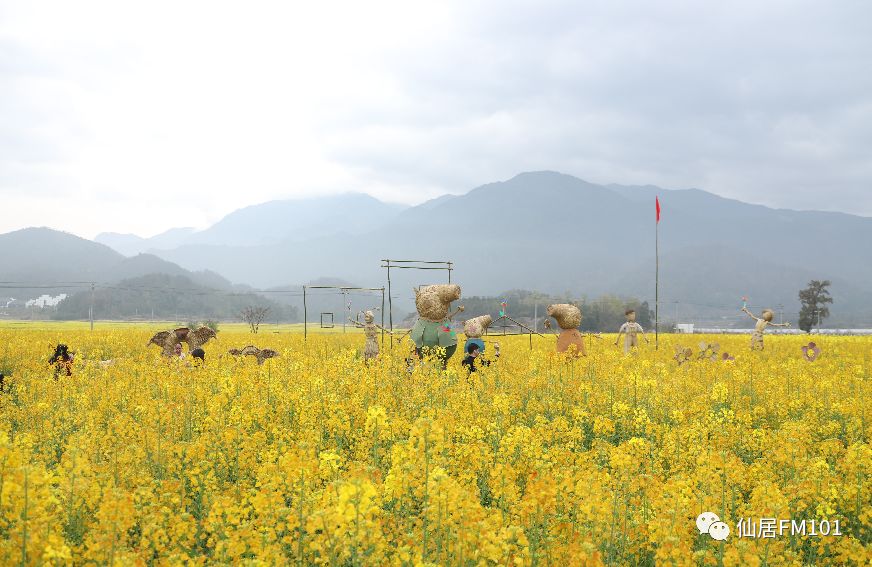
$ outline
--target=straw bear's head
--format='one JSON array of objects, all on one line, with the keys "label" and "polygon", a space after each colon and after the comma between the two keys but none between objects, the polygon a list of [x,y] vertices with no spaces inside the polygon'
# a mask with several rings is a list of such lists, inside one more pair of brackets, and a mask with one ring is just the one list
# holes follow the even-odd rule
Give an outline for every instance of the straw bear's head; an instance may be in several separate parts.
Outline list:
[{"label": "straw bear's head", "polygon": [[439,321],[448,316],[451,302],[460,299],[461,295],[461,289],[459,285],[453,284],[437,284],[422,286],[415,289],[416,300],[415,300],[417,312],[422,318],[430,320]]}]

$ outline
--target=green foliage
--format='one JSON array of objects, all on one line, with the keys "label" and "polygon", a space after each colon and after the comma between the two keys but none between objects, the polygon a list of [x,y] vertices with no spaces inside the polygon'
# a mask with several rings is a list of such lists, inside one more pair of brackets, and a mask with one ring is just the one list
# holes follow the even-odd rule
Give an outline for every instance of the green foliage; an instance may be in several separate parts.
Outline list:
[{"label": "green foliage", "polygon": [[624,298],[608,295],[603,296],[595,300],[573,298],[568,292],[562,295],[550,295],[524,290],[510,290],[498,296],[475,296],[462,299],[459,303],[464,305],[465,309],[462,319],[489,313],[494,320],[498,319],[502,301],[508,301],[508,316],[519,321],[532,321],[536,316],[540,325],[546,316],[547,305],[555,303],[577,303],[582,310],[583,316],[581,327],[582,331],[615,332],[625,320],[625,310],[634,309],[637,315],[637,322],[646,330],[653,326],[653,312],[647,303],[634,298]]},{"label": "green foliage", "polygon": [[[229,293],[198,285],[185,276],[171,276],[163,274],[153,274],[146,276],[124,280],[112,286],[98,287],[94,294],[94,317],[100,319],[124,319],[138,317],[151,317],[174,320],[189,321],[188,326],[198,327],[197,321],[205,320],[207,325],[219,319],[238,319],[243,307],[254,306],[268,308],[271,316],[283,321],[293,321],[297,319],[297,310],[294,306],[280,305],[269,299],[254,293]],[[87,319],[91,298],[91,291],[73,294],[58,305],[54,318],[63,320],[78,319]]]},{"label": "green foliage", "polygon": [[203,326],[207,327],[217,332],[219,330],[218,327],[219,326],[218,321],[214,320],[198,321],[200,320],[190,320],[184,325],[191,329],[197,329]]},{"label": "green foliage", "polygon": [[809,282],[808,287],[799,292],[799,299],[801,303],[801,307],[799,317],[799,328],[808,333],[816,324],[819,328],[822,320],[830,315],[829,308],[825,305],[834,303],[828,288],[832,283],[828,280],[813,280]]},{"label": "green foliage", "polygon": [[508,315],[517,320],[534,318],[534,313],[541,319],[545,317],[545,309],[548,304],[555,303],[571,302],[572,300],[567,294],[565,297],[548,295],[530,291],[517,289],[504,292],[497,296],[479,296],[465,297],[456,304],[464,304],[465,310],[462,318],[490,314],[494,319],[498,318],[501,307],[500,303],[505,300],[508,304]]},{"label": "green foliage", "polygon": [[646,330],[652,328],[654,315],[647,302],[642,302],[634,298],[628,299],[609,295],[605,295],[594,301],[584,301],[581,307],[583,316],[581,327],[582,331],[605,332],[616,332],[626,320],[625,312],[630,309],[636,310],[636,321]]}]

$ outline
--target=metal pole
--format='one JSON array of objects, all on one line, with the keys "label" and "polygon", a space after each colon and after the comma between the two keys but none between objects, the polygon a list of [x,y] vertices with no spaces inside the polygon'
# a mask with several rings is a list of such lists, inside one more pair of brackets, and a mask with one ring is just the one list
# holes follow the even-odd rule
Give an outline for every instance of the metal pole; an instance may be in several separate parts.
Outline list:
[{"label": "metal pole", "polygon": [[448,283],[451,284],[452,266],[452,262],[449,261],[448,264]]},{"label": "metal pole", "polygon": [[345,317],[343,317],[343,334],[346,333],[346,322],[347,316],[350,316],[350,311],[347,307],[346,292],[345,290],[341,290],[343,301],[342,309],[343,315],[348,315]]},{"label": "metal pole", "polygon": [[659,217],[655,223],[655,350],[659,350]]},{"label": "metal pole", "polygon": [[392,308],[391,282],[390,275],[390,260],[386,260],[387,276],[387,289],[388,297],[389,319],[389,324],[391,333],[393,333]]},{"label": "metal pole", "polygon": [[304,284],[303,289],[303,296],[304,318],[304,341],[308,340],[307,339],[307,302],[306,287]]},{"label": "metal pole", "polygon": [[[384,344],[384,318],[385,296],[385,291],[383,287],[381,290],[381,343],[382,349]],[[393,341],[391,339],[390,343],[391,345],[391,350],[393,345]]]},{"label": "metal pole", "polygon": [[93,315],[94,305],[94,300],[95,284],[93,281],[91,284],[91,292],[89,312],[90,330],[93,331],[94,325]]},{"label": "metal pole", "polygon": [[538,302],[534,303],[534,314],[533,327],[534,331],[538,332]]}]

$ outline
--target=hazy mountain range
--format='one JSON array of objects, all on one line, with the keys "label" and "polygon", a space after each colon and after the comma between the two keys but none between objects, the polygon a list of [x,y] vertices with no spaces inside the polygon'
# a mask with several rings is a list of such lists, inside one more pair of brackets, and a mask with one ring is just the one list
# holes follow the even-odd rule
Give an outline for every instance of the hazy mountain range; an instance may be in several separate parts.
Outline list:
[{"label": "hazy mountain range", "polygon": [[[369,287],[385,286],[385,270],[380,267],[382,258],[454,261],[452,280],[462,284],[465,295],[494,295],[510,288],[593,297],[608,293],[636,297],[654,303],[654,196],[659,196],[663,211],[659,228],[661,320],[734,318],[744,295],[752,307],[784,305],[789,319],[798,311],[797,292],[811,279],[831,279],[834,301],[832,322],[847,326],[872,325],[872,219],[839,213],[774,209],[723,198],[700,190],[667,190],[651,186],[598,185],[556,172],[529,172],[506,181],[483,185],[463,195],[442,197],[407,209],[362,195],[268,202],[236,211],[204,231],[177,229],[152,238],[102,234],[96,239],[126,253],[148,249],[147,262],[163,260],[187,270],[263,288],[283,286],[328,275]],[[445,281],[444,272],[394,271],[391,276],[397,304],[410,305],[412,285]],[[31,258],[12,271],[30,279],[45,277],[44,262]],[[128,262],[146,263],[146,259],[114,260],[112,271],[128,269]],[[2,240],[11,235],[1,235],[0,257],[7,263]],[[117,254],[105,247],[96,257]]]},{"label": "hazy mountain range", "polygon": [[42,227],[24,229],[0,235],[0,280],[7,282],[24,282],[36,285],[46,285],[61,282],[83,282],[110,283],[151,274],[160,273],[172,276],[185,276],[196,284],[216,289],[228,290],[234,287],[227,279],[212,271],[191,271],[151,254],[140,254],[128,257],[104,245],[66,233]]},{"label": "hazy mountain range", "polygon": [[109,246],[127,256],[153,250],[164,250],[193,245],[244,247],[304,241],[341,232],[351,235],[361,234],[383,226],[406,207],[402,205],[384,203],[366,194],[346,194],[312,199],[276,200],[236,210],[205,230],[197,231],[191,228],[181,228],[171,229],[153,237],[145,238],[130,234],[101,233],[96,236],[95,241]]}]

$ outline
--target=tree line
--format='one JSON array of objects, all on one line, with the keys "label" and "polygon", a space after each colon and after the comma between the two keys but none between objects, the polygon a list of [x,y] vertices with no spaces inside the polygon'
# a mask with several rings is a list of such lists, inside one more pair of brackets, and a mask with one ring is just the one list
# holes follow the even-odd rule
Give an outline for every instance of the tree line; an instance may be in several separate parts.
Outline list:
[{"label": "tree line", "polygon": [[296,321],[299,317],[297,307],[281,304],[255,293],[248,292],[230,293],[216,290],[195,284],[185,276],[172,276],[164,274],[153,274],[125,280],[110,286],[100,287],[92,291],[84,291],[74,294],[60,302],[53,314],[53,319],[68,320],[89,319],[89,310],[93,302],[94,318],[110,319],[150,318],[180,320],[240,320],[246,308],[267,308],[271,320]]},{"label": "tree line", "polygon": [[625,312],[629,309],[636,310],[637,322],[647,330],[653,327],[654,314],[648,303],[637,298],[605,295],[595,299],[585,298],[577,300],[568,293],[561,295],[544,294],[532,291],[515,289],[507,291],[497,296],[478,296],[464,297],[459,303],[465,306],[465,312],[460,317],[488,314],[495,320],[499,318],[501,311],[513,319],[526,324],[532,323],[536,318],[540,331],[546,315],[546,309],[549,304],[560,303],[576,303],[581,309],[583,314],[581,330],[592,332],[615,332],[626,321]]}]

